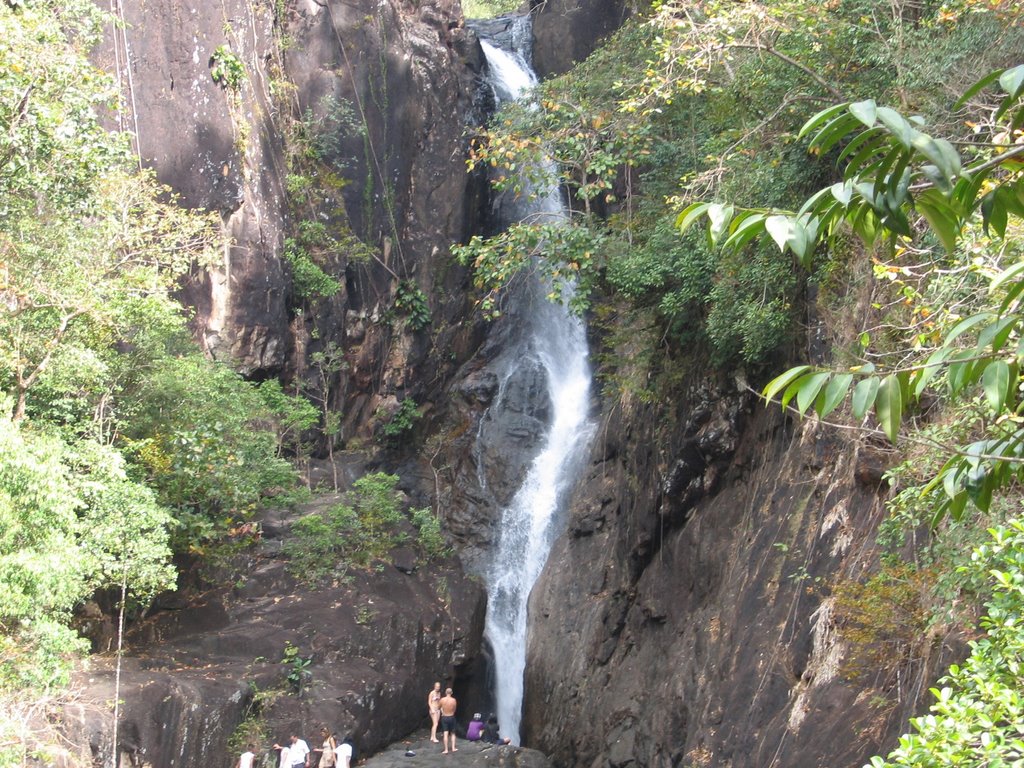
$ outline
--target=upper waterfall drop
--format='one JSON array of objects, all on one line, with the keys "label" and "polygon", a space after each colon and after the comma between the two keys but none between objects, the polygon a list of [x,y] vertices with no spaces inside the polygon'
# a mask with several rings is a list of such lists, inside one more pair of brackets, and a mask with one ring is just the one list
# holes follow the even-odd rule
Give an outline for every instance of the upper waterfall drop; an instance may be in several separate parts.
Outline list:
[{"label": "upper waterfall drop", "polygon": [[[502,511],[498,541],[486,577],[488,598],[485,634],[494,654],[496,708],[502,734],[519,743],[527,641],[527,606],[530,593],[545,564],[552,545],[564,521],[564,506],[581,468],[595,428],[589,413],[591,377],[585,328],[580,318],[572,316],[565,307],[545,300],[546,287],[536,283],[519,296],[532,307],[526,331],[519,336],[518,348],[509,355],[510,367],[536,366],[543,374],[550,405],[548,423],[538,451],[510,503]],[[519,98],[538,81],[521,50],[508,51],[481,40],[490,70],[490,82],[499,103]],[[516,220],[544,218],[564,220],[566,216],[557,187],[549,190],[534,190],[528,199],[502,206],[505,227]],[[500,394],[492,408],[503,407]],[[529,25],[528,16],[514,23]],[[529,35],[513,35],[513,39],[529,39]]]}]

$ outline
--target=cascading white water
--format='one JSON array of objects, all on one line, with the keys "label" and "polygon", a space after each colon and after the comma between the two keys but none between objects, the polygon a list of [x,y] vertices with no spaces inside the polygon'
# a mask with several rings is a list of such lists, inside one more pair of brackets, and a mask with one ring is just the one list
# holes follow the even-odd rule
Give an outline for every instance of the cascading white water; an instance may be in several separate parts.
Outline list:
[{"label": "cascading white water", "polygon": [[[488,600],[485,633],[494,654],[496,708],[502,734],[518,744],[524,689],[527,630],[527,605],[530,593],[546,561],[558,528],[561,508],[576,478],[594,429],[589,413],[590,374],[583,322],[569,314],[565,307],[542,300],[535,301],[529,332],[523,337],[523,349],[516,352],[519,364],[538,364],[546,374],[551,420],[540,451],[531,464],[522,483],[508,507],[502,513],[498,543],[487,578]],[[519,98],[523,91],[536,83],[536,78],[522,56],[482,42],[490,69],[490,79],[499,101]],[[518,216],[565,218],[556,188],[519,206]],[[537,285],[537,297],[547,292]]]}]

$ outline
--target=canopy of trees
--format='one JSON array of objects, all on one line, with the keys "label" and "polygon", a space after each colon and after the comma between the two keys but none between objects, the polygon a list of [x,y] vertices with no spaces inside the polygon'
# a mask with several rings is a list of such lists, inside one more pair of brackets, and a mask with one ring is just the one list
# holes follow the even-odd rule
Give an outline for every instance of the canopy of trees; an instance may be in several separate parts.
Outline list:
[{"label": "canopy of trees", "polygon": [[[88,0],[0,3],[0,584],[0,699],[4,708],[29,689],[42,696],[66,683],[70,661],[84,646],[69,625],[74,610],[93,595],[115,594],[122,608],[144,607],[155,594],[177,583],[171,556],[202,552],[252,513],[263,494],[292,489],[296,476],[279,454],[283,435],[315,420],[315,408],[268,385],[256,389],[230,370],[207,361],[190,338],[183,310],[171,295],[187,271],[207,263],[220,246],[216,221],[180,207],[133,155],[128,136],[107,130],[102,118],[118,109],[113,79],[92,67],[86,55],[109,20]],[[6,718],[0,718],[0,753],[18,740]]]}]

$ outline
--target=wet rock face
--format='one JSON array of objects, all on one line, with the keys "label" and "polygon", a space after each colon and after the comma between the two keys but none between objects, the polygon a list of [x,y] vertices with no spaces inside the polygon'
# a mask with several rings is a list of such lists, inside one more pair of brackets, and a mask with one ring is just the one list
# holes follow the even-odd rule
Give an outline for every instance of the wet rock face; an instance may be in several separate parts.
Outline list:
[{"label": "wet rock face", "polygon": [[[119,5],[123,28],[110,30],[96,57],[100,66],[117,73],[125,106],[119,126],[136,134],[139,157],[190,207],[218,213],[228,242],[219,264],[197,275],[183,288],[183,300],[197,309],[197,334],[206,349],[218,358],[233,360],[243,373],[282,369],[290,345],[286,318],[287,278],[280,257],[284,217],[282,145],[272,118],[274,109],[268,86],[275,42],[272,4],[257,4],[234,0],[187,4],[161,0]],[[214,82],[210,71],[216,54],[236,57],[247,69],[235,88]]]},{"label": "wet rock face", "polygon": [[[294,732],[316,747],[320,724],[327,724],[340,735],[351,735],[362,755],[375,751],[415,730],[427,720],[426,695],[435,680],[457,685],[463,670],[480,655],[484,608],[483,591],[451,562],[431,567],[418,564],[402,549],[372,572],[351,571],[346,579],[311,589],[295,581],[278,554],[292,518],[265,521],[267,536],[249,557],[233,585],[209,591],[175,610],[160,612],[133,628],[122,674],[120,736],[123,752],[141,764],[182,768],[227,764],[227,741],[257,698],[271,741],[257,746],[262,753]],[[97,661],[82,678],[83,696],[65,713],[75,742],[90,744],[94,755],[109,755],[112,735],[108,702],[112,700],[114,676],[111,659]],[[301,691],[287,677],[297,669],[287,655],[289,646],[296,649],[296,658],[311,661],[302,670]]]},{"label": "wet rock face", "polygon": [[836,632],[829,586],[839,575],[860,576],[872,565],[875,528],[883,514],[884,486],[864,482],[864,461],[857,446],[810,422],[798,425],[741,397],[706,388],[699,396],[679,399],[677,406],[608,409],[591,468],[573,503],[568,530],[555,547],[531,599],[524,727],[526,742],[551,754],[556,764],[597,766],[686,765],[818,767],[862,764],[894,735],[915,704],[893,700],[889,709],[872,708],[862,686],[844,681],[840,666],[845,652]]},{"label": "wet rock face", "polygon": [[531,0],[530,5],[535,16],[534,29],[534,67],[539,77],[543,78],[564,73],[583,60],[592,52],[600,40],[618,29],[631,12],[632,5],[624,0]]},{"label": "wet rock face", "polygon": [[[242,1],[182,3],[157,0],[123,7],[124,29],[112,30],[96,56],[100,65],[119,73],[125,107],[121,126],[137,132],[140,158],[191,207],[218,212],[229,241],[218,265],[197,273],[182,290],[183,303],[195,309],[195,333],[209,353],[252,377],[281,376],[301,379],[314,396],[329,399],[345,416],[343,437],[368,436],[379,398],[413,395],[423,402],[431,383],[445,379],[479,344],[480,328],[462,322],[472,309],[465,296],[466,271],[451,265],[447,247],[475,231],[482,197],[480,181],[465,170],[466,124],[480,120],[475,113],[481,57],[475,38],[464,29],[455,0],[324,2],[251,3]],[[327,255],[323,268],[344,286],[337,296],[305,306],[292,290],[290,269],[282,257],[284,237],[293,231],[285,189],[286,167],[282,126],[304,114],[319,118],[334,105],[349,115],[331,139],[342,188],[334,210],[312,214],[347,221],[362,246]],[[432,321],[428,329],[410,328],[390,311],[399,281],[409,281],[427,296]],[[210,68],[225,51],[243,65],[245,73],[235,88],[215,83]],[[331,348],[344,350],[344,360],[325,382],[311,364],[312,356]]]}]

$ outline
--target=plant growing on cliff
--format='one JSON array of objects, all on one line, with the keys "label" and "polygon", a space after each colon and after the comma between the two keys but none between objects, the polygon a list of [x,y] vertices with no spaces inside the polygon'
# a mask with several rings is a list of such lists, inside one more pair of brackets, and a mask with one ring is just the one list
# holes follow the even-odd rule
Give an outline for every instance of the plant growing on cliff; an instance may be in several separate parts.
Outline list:
[{"label": "plant growing on cliff", "polygon": [[393,307],[396,313],[406,316],[408,327],[413,330],[421,330],[428,327],[431,321],[431,313],[426,295],[412,280],[401,280],[396,287],[393,303]]},{"label": "plant growing on cliff", "polygon": [[[382,425],[380,431],[387,442],[393,445],[410,434],[421,417],[422,413],[415,400],[408,397],[400,401],[398,407]],[[383,411],[379,411],[378,415],[384,415]]]},{"label": "plant growing on cliff", "polygon": [[440,517],[428,507],[411,510],[411,518],[414,526],[418,529],[417,544],[424,558],[429,561],[441,558],[447,555],[450,551],[442,533]]},{"label": "plant growing on cliff", "polygon": [[[314,261],[308,246],[302,244],[303,241],[295,238],[285,238],[284,258],[291,268],[292,288],[297,298],[303,301],[312,301],[322,298],[328,298],[337,294],[341,286],[339,281],[329,275]],[[322,245],[318,241],[317,246]]]},{"label": "plant growing on cliff", "polygon": [[399,526],[404,520],[396,487],[399,477],[383,473],[371,473],[354,482],[341,503],[303,516],[293,524],[291,535],[285,544],[284,551],[289,558],[289,570],[298,578],[309,583],[315,583],[343,574],[348,567],[366,567],[406,539]]},{"label": "plant growing on cliff", "polygon": [[238,91],[246,77],[245,67],[240,58],[232,51],[228,45],[220,45],[214,51],[210,59],[210,65],[211,77],[214,82],[231,91]]},{"label": "plant growing on cliff", "polygon": [[849,649],[843,659],[841,671],[846,678],[877,689],[888,690],[895,686],[899,674],[907,670],[927,640],[926,632],[928,615],[924,602],[929,590],[930,573],[903,564],[887,567],[863,583],[842,578],[832,586],[834,620],[838,626],[839,636]]},{"label": "plant growing on cliff", "polygon": [[312,663],[312,657],[303,657],[299,648],[287,641],[284,649],[281,662],[285,665],[287,672],[286,678],[293,692],[300,697],[305,686],[312,678],[312,673],[308,668]]}]

